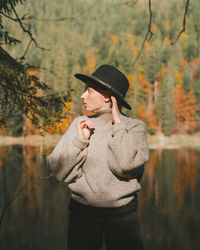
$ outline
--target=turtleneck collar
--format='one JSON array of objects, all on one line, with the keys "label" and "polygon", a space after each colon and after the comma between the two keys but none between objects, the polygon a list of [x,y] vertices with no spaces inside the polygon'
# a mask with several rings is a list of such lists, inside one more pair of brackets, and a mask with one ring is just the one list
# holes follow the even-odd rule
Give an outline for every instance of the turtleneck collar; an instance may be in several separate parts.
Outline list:
[{"label": "turtleneck collar", "polygon": [[97,114],[98,120],[100,120],[106,122],[110,122],[108,121],[112,122],[112,108],[106,108],[108,109],[104,109],[96,111],[94,112]]}]

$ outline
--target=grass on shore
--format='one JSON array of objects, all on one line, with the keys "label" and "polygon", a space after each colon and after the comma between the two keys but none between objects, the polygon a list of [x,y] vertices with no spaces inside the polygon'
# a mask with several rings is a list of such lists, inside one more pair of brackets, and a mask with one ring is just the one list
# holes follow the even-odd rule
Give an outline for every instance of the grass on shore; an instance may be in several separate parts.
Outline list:
[{"label": "grass on shore", "polygon": [[[148,139],[149,147],[150,149],[165,148],[170,148],[168,149],[185,147],[190,148],[196,148],[200,149],[200,133],[193,135],[187,135],[183,134],[173,135],[169,137],[167,137],[162,134],[152,135],[148,135]],[[52,135],[53,134],[49,134],[44,136],[36,135],[31,135],[19,137],[4,136],[0,136],[0,145],[3,146],[16,145],[16,144],[20,145],[35,146],[55,146],[58,142],[61,136],[56,134]]]}]

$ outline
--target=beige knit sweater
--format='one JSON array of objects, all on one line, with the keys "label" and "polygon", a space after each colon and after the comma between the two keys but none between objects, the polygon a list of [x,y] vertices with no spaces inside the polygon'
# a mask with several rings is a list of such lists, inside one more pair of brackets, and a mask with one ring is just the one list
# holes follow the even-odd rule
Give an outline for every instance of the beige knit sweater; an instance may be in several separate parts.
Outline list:
[{"label": "beige knit sweater", "polygon": [[[100,207],[119,207],[125,205],[134,198],[134,193],[141,188],[139,183],[132,173],[134,169],[144,164],[149,158],[149,154],[145,124],[139,120],[130,118],[120,113],[121,123],[112,124],[112,108],[99,111],[97,114],[90,116],[80,116],[75,119],[60,140],[53,151],[48,157],[48,163],[58,180],[66,182],[70,190],[73,199],[83,204]],[[89,140],[84,140],[79,137],[77,125],[78,120],[84,118],[89,118],[94,124],[95,129]]]}]

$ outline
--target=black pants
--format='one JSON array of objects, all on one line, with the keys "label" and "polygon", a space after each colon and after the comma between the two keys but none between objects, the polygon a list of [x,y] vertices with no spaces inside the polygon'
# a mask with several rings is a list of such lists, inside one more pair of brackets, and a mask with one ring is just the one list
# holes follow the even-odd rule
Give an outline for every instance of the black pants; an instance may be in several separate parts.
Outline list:
[{"label": "black pants", "polygon": [[[103,243],[104,238],[107,250],[143,250],[143,242],[137,213],[137,209],[130,210],[131,207],[135,206],[134,201],[127,205],[123,207],[119,208],[95,208],[87,206],[85,210],[83,205],[75,204],[73,200],[72,202],[75,206],[74,210],[72,204],[71,209],[69,220],[68,235],[68,250],[100,250]],[[77,208],[80,206],[80,209]]]}]

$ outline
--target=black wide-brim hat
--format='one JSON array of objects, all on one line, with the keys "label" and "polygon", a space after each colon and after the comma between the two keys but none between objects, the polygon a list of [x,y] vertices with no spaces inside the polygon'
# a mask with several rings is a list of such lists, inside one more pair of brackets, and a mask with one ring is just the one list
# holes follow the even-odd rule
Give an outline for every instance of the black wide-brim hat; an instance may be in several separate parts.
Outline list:
[{"label": "black wide-brim hat", "polygon": [[75,77],[87,84],[93,84],[96,86],[101,86],[111,91],[112,94],[119,99],[122,105],[128,109],[131,109],[131,107],[124,99],[128,90],[129,86],[129,84],[128,80],[124,74],[116,68],[110,65],[102,65],[96,69],[91,75],[79,74],[80,73],[75,74]]}]

